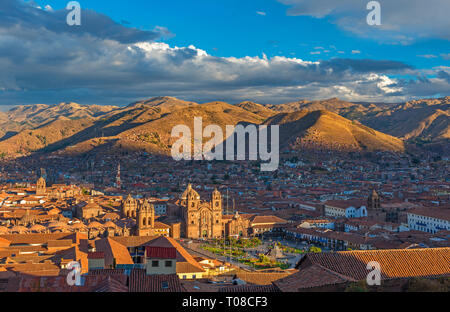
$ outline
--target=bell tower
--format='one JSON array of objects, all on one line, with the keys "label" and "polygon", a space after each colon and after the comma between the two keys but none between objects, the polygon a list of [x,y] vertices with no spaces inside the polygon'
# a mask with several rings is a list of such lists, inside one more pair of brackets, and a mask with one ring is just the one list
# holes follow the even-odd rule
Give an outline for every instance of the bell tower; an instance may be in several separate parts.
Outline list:
[{"label": "bell tower", "polygon": [[381,209],[380,200],[379,196],[375,190],[374,188],[369,196],[367,202],[368,205],[367,206],[368,210],[377,210]]},{"label": "bell tower", "polygon": [[122,202],[122,213],[124,217],[131,218],[136,218],[136,213],[138,204],[136,199],[135,199],[129,194],[125,200],[125,201]]},{"label": "bell tower", "polygon": [[137,216],[137,236],[150,236],[154,235],[154,221],[155,213],[153,204],[149,203],[147,199],[144,199],[143,203],[139,206]]},{"label": "bell tower", "polygon": [[212,209],[215,210],[222,210],[222,197],[220,192],[219,192],[216,187],[212,194],[212,201],[211,199]]},{"label": "bell tower", "polygon": [[216,187],[212,194],[211,202],[212,218],[212,236],[217,238],[222,236],[222,197],[220,192],[219,192]]},{"label": "bell tower", "polygon": [[200,214],[199,210],[200,202],[200,195],[195,191],[190,183],[189,183],[186,189],[181,196],[182,213],[184,221],[183,230],[185,237],[196,238],[198,234],[198,230]]},{"label": "bell tower", "polygon": [[36,187],[36,195],[41,196],[46,194],[46,182],[44,178],[42,177],[41,177],[37,180]]}]

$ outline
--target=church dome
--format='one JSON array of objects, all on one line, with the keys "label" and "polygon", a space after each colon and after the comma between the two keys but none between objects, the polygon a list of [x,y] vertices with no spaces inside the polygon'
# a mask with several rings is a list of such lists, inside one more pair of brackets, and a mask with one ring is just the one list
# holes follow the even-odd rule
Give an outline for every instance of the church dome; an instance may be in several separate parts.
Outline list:
[{"label": "church dome", "polygon": [[194,197],[196,199],[200,199],[198,192],[193,189],[191,184],[189,183],[186,189],[180,197],[180,199],[185,200],[189,197]]}]

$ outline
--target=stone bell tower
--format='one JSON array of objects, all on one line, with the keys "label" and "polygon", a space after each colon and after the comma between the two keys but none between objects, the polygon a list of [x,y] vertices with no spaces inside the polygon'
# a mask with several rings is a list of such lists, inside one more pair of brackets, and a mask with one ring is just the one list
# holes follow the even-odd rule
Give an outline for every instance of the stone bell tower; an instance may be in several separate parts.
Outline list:
[{"label": "stone bell tower", "polygon": [[380,198],[374,188],[369,196],[367,202],[367,209],[370,210],[380,210],[381,208],[380,202]]},{"label": "stone bell tower", "polygon": [[222,196],[220,192],[216,188],[213,192],[212,194],[211,203],[212,219],[212,223],[211,227],[212,229],[212,233],[211,233],[213,237],[217,238],[222,236],[223,229],[222,226]]},{"label": "stone bell tower", "polygon": [[137,215],[137,236],[150,236],[154,235],[154,221],[155,215],[154,206],[146,199],[144,199],[143,203],[139,205]]},{"label": "stone bell tower", "polygon": [[185,237],[193,238],[197,238],[199,230],[198,228],[199,224],[200,215],[199,211],[200,201],[200,197],[198,193],[193,189],[191,184],[189,183],[186,189],[180,197],[182,210],[183,222],[182,232]]},{"label": "stone bell tower", "polygon": [[37,180],[36,187],[36,195],[40,196],[45,195],[46,195],[46,182],[44,178],[42,177],[41,177]]},{"label": "stone bell tower", "polygon": [[130,193],[124,201],[122,201],[122,213],[124,217],[131,218],[136,218],[136,214],[138,206],[138,201],[131,196],[131,194]]}]

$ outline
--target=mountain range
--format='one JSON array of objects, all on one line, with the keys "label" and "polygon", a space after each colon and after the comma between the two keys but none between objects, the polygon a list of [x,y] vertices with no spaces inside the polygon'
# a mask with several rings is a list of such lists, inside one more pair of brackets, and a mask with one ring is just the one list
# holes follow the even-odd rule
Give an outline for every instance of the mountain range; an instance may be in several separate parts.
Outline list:
[{"label": "mountain range", "polygon": [[155,153],[168,154],[175,139],[171,137],[171,130],[176,125],[185,124],[192,129],[194,117],[203,117],[203,125],[216,124],[225,129],[225,125],[248,124],[280,125],[280,146],[286,149],[323,148],[333,150],[356,151],[374,151],[378,150],[402,152],[407,144],[419,144],[423,146],[441,144],[447,147],[450,136],[449,123],[450,97],[416,100],[403,103],[358,103],[348,102],[335,98],[318,101],[304,100],[277,105],[263,104],[247,101],[234,105],[220,101],[205,103],[185,101],[172,97],[156,97],[147,100],[136,102],[124,107],[93,105],[82,105],[75,103],[62,103],[55,105],[34,105],[18,106],[6,112],[0,113],[0,152],[3,157],[16,157],[38,153],[59,153],[66,154],[92,152],[110,152],[128,150],[143,150]]}]

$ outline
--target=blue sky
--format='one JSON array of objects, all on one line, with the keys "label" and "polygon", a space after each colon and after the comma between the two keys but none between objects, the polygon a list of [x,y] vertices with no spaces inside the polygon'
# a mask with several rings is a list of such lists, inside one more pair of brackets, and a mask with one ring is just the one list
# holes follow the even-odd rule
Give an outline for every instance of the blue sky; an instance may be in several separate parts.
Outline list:
[{"label": "blue sky", "polygon": [[51,104],[64,101],[122,105],[136,100],[153,96],[169,95],[195,101],[224,100],[234,103],[243,100],[252,100],[263,103],[277,103],[302,99],[322,99],[336,96],[346,100],[396,102],[416,98],[445,96],[450,94],[450,23],[446,12],[450,11],[450,0],[429,0],[426,5],[423,0],[381,0],[382,26],[368,26],[366,20],[368,0],[227,0],[113,1],[99,0],[79,1],[82,8],[82,25],[71,28],[64,24],[68,0],[2,0],[0,7],[0,64],[3,68],[3,76],[0,72],[0,105],[44,103]]},{"label": "blue sky", "polygon": [[[308,60],[317,60],[338,57],[385,59],[402,61],[419,68],[428,68],[433,66],[450,65],[450,59],[446,60],[439,55],[449,53],[449,41],[435,38],[422,38],[410,44],[400,44],[385,43],[373,38],[362,38],[340,29],[327,18],[316,18],[308,16],[287,16],[288,6],[274,0],[228,0],[224,1],[214,0],[173,0],[167,1],[143,0],[114,1],[96,0],[94,1],[79,1],[82,7],[106,14],[118,23],[141,29],[152,29],[156,26],[164,26],[175,35],[164,40],[171,45],[184,46],[194,45],[212,55],[224,57],[234,56],[239,57],[260,55],[264,53],[268,56],[282,55],[288,57],[297,57]],[[42,6],[48,4],[57,9],[63,9],[68,2],[64,0],[35,1]],[[363,20],[369,11],[361,12]],[[361,51],[357,54],[352,54],[352,51]]]}]

